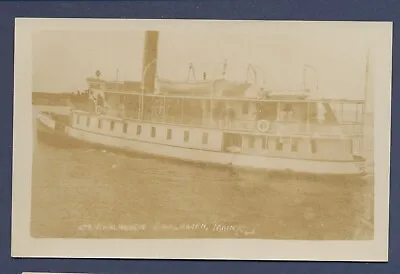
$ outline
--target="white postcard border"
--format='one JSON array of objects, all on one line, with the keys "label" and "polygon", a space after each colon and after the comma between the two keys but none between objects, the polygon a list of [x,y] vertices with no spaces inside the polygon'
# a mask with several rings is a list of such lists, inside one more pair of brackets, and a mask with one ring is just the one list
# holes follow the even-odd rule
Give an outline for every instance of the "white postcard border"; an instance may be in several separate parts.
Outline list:
[{"label": "white postcard border", "polygon": [[249,260],[295,260],[328,261],[388,261],[389,180],[391,111],[392,37],[392,23],[386,22],[375,23],[347,22],[293,22],[267,22],[283,28],[289,24],[368,24],[373,28],[380,28],[388,33],[388,41],[382,41],[379,51],[380,65],[375,68],[382,71],[379,78],[374,80],[380,83],[379,92],[374,92],[375,101],[374,110],[375,188],[375,239],[370,241],[315,241],[230,239],[157,240],[79,239],[34,239],[30,235],[32,153],[32,109],[31,96],[32,68],[31,35],[33,31],[42,30],[78,29],[82,30],[107,29],[113,30],[142,29],[156,28],[161,30],[173,27],[175,29],[191,27],[201,29],[235,24],[235,29],[252,23],[254,28],[262,27],[267,23],[260,21],[211,21],[189,20],[182,24],[181,20],[136,20],[132,25],[132,20],[122,19],[43,19],[17,18],[15,32],[14,129],[13,159],[12,236],[12,257],[68,257],[91,258],[147,258],[170,259],[226,259]]}]

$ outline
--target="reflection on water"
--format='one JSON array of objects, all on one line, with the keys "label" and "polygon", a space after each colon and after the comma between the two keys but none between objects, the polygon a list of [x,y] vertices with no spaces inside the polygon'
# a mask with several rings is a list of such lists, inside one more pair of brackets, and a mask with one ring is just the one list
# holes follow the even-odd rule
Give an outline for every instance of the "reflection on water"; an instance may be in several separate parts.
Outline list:
[{"label": "reflection on water", "polygon": [[371,175],[363,181],[350,180],[332,181],[318,181],[314,179],[284,178],[263,173],[251,173],[222,168],[186,164],[151,158],[134,157],[101,150],[83,148],[67,149],[38,142],[34,159],[32,205],[32,237],[110,237],[133,238],[170,237],[249,237],[277,239],[369,239],[373,237],[373,184]]}]

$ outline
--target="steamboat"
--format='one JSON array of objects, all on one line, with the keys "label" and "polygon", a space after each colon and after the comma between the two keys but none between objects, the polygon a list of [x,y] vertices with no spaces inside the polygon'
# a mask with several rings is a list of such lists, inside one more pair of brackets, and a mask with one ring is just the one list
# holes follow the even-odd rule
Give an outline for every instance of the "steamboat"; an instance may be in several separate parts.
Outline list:
[{"label": "steamboat", "polygon": [[[255,81],[235,82],[226,79],[225,74],[227,64],[225,63],[219,77],[209,77],[205,72],[199,80],[190,79],[190,75],[195,76],[194,65],[189,65],[189,77],[182,81],[174,81],[157,76],[157,57],[159,32],[155,31],[147,31],[145,37],[142,79],[137,82],[105,81],[98,70],[95,76],[87,78],[88,90],[82,94],[71,99],[71,108],[66,120],[41,112],[37,117],[40,131],[58,138],[127,151],[192,162],[271,171],[329,175],[352,175],[361,176],[365,174],[365,159],[362,155],[364,115],[364,100],[338,100],[313,98],[310,91],[306,89],[300,92],[276,92],[267,90]],[[257,71],[249,65],[249,74]],[[351,107],[353,115],[345,115]]]}]

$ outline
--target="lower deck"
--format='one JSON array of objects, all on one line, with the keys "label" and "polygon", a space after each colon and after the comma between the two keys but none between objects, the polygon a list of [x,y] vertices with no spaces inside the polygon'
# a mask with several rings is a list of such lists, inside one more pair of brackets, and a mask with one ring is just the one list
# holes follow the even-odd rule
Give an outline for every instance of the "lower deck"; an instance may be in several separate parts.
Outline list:
[{"label": "lower deck", "polygon": [[337,138],[337,139],[317,137],[313,138],[307,137],[294,137],[276,136],[265,134],[251,134],[231,132],[217,129],[187,127],[179,125],[174,125],[131,120],[126,120],[114,117],[108,117],[91,113],[73,112],[70,118],[70,125],[74,128],[90,133],[107,136],[168,146],[207,151],[233,153],[254,156],[264,156],[291,159],[297,159],[321,161],[354,161],[355,155],[359,154],[362,141],[348,138]]},{"label": "lower deck", "polygon": [[[152,156],[210,165],[218,165],[257,170],[287,172],[292,172],[296,174],[331,175],[347,176],[352,175],[359,176],[365,174],[365,159],[355,157],[351,160],[322,159],[317,153],[309,153],[307,157],[300,157],[288,154],[283,148],[292,148],[286,144],[282,144],[282,148],[275,154],[271,151],[277,148],[272,146],[266,146],[267,152],[263,154],[254,146],[254,153],[236,152],[226,151],[228,140],[241,140],[243,148],[245,136],[230,135],[224,132],[203,131],[195,137],[191,129],[183,128],[179,131],[174,128],[168,128],[160,127],[155,124],[141,124],[137,122],[111,119],[104,119],[104,117],[89,114],[83,115],[81,114],[77,116],[71,115],[75,119],[72,124],[67,124],[57,120],[53,123],[49,117],[38,116],[39,124],[48,129],[46,134],[55,135],[49,139],[63,139],[66,143],[75,142],[82,143],[92,146],[97,146],[129,152],[147,154]],[[177,146],[172,144],[172,140],[183,142],[184,145]],[[212,146],[208,145],[213,141]]]}]

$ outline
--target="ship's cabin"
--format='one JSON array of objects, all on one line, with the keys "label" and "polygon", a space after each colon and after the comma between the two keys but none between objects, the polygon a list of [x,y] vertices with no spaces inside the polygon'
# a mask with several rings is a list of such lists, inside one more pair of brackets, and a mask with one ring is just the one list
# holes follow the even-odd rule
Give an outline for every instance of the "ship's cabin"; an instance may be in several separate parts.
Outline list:
[{"label": "ship's cabin", "polygon": [[[279,157],[305,157],[323,159],[351,160],[355,154],[360,154],[363,129],[363,101],[325,100],[311,100],[304,94],[290,94],[269,96],[265,91],[263,98],[259,97],[260,89],[252,99],[248,92],[252,88],[248,84],[228,83],[224,79],[218,82],[206,81],[201,81],[194,84],[163,82],[156,93],[143,92],[139,82],[108,82],[94,78],[89,78],[89,93],[92,100],[90,111],[110,117],[117,117],[122,120],[126,119],[158,124],[154,131],[159,127],[166,127],[170,132],[166,136],[175,135],[173,131],[190,132],[191,137],[197,129],[204,129],[201,134],[207,133],[212,136],[213,144],[209,144],[214,150],[218,147],[223,151],[250,154],[273,155]],[[215,90],[218,85],[224,89]],[[219,131],[207,131],[216,129]],[[216,132],[220,132],[220,136]]]}]

